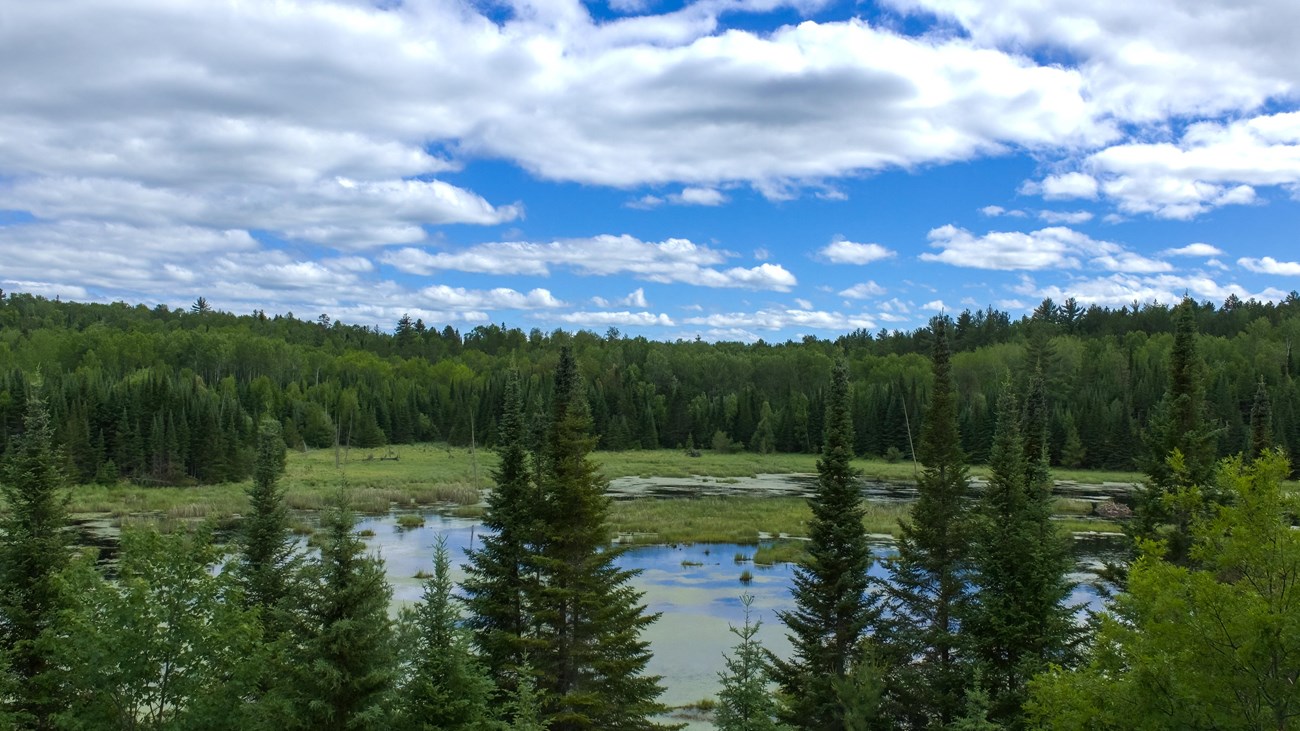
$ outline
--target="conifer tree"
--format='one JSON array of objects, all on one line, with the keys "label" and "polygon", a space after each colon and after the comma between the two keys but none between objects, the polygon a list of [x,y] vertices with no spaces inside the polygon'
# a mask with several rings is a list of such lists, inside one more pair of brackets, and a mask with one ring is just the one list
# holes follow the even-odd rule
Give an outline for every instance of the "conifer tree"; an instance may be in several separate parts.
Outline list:
[{"label": "conifer tree", "polygon": [[252,487],[248,490],[250,513],[241,526],[242,544],[236,570],[243,586],[245,602],[259,610],[266,640],[273,641],[286,629],[286,621],[282,615],[287,610],[286,602],[291,596],[298,560],[295,542],[290,532],[288,511],[284,501],[284,489],[277,483],[285,467],[285,447],[278,422],[268,418],[259,425]]},{"label": "conifer tree", "polygon": [[766,652],[756,637],[762,622],[751,620],[752,595],[742,595],[741,600],[745,611],[744,623],[741,628],[729,627],[730,632],[739,639],[730,656],[724,656],[725,670],[719,673],[721,684],[714,721],[718,731],[781,731],[787,728],[776,720],[777,702],[768,689],[769,665]]},{"label": "conifer tree", "polygon": [[880,611],[869,589],[868,569],[873,561],[862,522],[863,512],[857,476],[851,465],[853,438],[848,389],[848,367],[842,359],[834,366],[824,431],[825,443],[818,463],[818,488],[809,503],[812,511],[806,560],[795,570],[792,592],[796,608],[778,614],[789,631],[793,652],[789,661],[773,657],[773,674],[788,701],[780,713],[784,722],[799,728],[838,731],[844,727],[843,712],[836,685],[862,657],[867,630],[879,619]]},{"label": "conifer tree", "polygon": [[0,619],[0,638],[10,654],[8,659],[15,687],[13,693],[0,697],[0,706],[10,706],[21,728],[49,728],[49,715],[61,705],[49,682],[50,658],[37,641],[67,603],[56,577],[69,563],[69,537],[66,531],[68,495],[62,457],[54,444],[53,431],[45,403],[31,398],[23,423],[23,432],[10,445],[0,477]]},{"label": "conifer tree", "polygon": [[470,649],[469,638],[459,624],[459,614],[451,577],[451,562],[444,538],[440,536],[435,551],[433,575],[424,581],[422,602],[403,615],[402,650],[405,674],[398,696],[398,722],[392,727],[401,731],[492,731],[497,727],[489,706],[494,686]]},{"label": "conifer tree", "polygon": [[387,614],[392,592],[386,581],[382,560],[367,555],[364,544],[354,533],[355,520],[343,496],[322,520],[326,536],[318,560],[311,570],[313,582],[306,608],[307,637],[300,649],[298,703],[294,727],[305,729],[325,729],[329,731],[366,731],[385,728],[384,698],[391,690],[395,674],[391,625]]},{"label": "conifer tree", "polygon": [[1189,561],[1192,522],[1218,500],[1214,483],[1216,430],[1211,427],[1205,405],[1203,366],[1196,347],[1195,302],[1185,298],[1174,312],[1174,343],[1170,357],[1169,386],[1154,413],[1145,436],[1147,452],[1143,466],[1148,478],[1135,495],[1134,517],[1129,530],[1139,539],[1162,538],[1166,543],[1166,557],[1177,564]]},{"label": "conifer tree", "polygon": [[952,377],[946,318],[936,317],[931,324],[934,336],[932,393],[921,431],[918,455],[924,468],[918,479],[918,498],[909,519],[902,521],[897,557],[888,566],[891,579],[888,589],[892,617],[886,639],[889,659],[898,665],[890,672],[887,703],[904,727],[921,728],[951,723],[961,713],[966,674],[958,636],[958,621],[968,597],[967,582],[969,571],[969,529],[965,500],[968,490],[968,478],[957,427],[956,398]]},{"label": "conifer tree", "polygon": [[548,731],[542,719],[543,712],[534,681],[534,672],[530,663],[525,662],[518,672],[518,678],[513,691],[509,693],[504,708],[503,716],[510,719],[507,728],[511,731]]},{"label": "conifer tree", "polygon": [[1051,522],[1050,476],[1046,463],[1046,412],[1040,374],[1034,374],[1025,410],[1023,438],[1017,402],[1012,393],[1003,394],[987,484],[973,528],[972,562],[974,595],[960,630],[982,677],[981,690],[988,715],[1012,729],[1024,728],[1021,710],[1029,680],[1053,661],[1061,662],[1073,631],[1071,608],[1062,605],[1070,590],[1064,576],[1070,565],[1065,543]]},{"label": "conifer tree", "polygon": [[649,718],[666,710],[657,700],[661,692],[658,677],[643,674],[650,655],[648,643],[640,638],[641,631],[659,616],[645,613],[641,593],[628,585],[633,573],[613,564],[619,552],[609,546],[605,519],[608,511],[605,484],[590,456],[595,441],[590,432],[590,417],[572,353],[567,347],[560,353],[540,468],[541,518],[535,554],[531,560],[538,582],[530,587],[527,602],[538,632],[530,657],[536,668],[548,727],[553,731],[603,730],[624,731],[659,728]]},{"label": "conifer tree", "polygon": [[523,662],[529,623],[525,605],[525,584],[531,579],[528,564],[535,527],[534,511],[538,508],[537,492],[531,480],[533,473],[527,463],[526,436],[521,389],[518,374],[511,373],[507,381],[498,436],[499,465],[492,474],[495,485],[488,498],[483,524],[489,531],[482,537],[482,548],[470,551],[466,578],[463,584],[469,616],[467,623],[473,634],[474,642],[493,679],[502,690],[510,690]]},{"label": "conifer tree", "polygon": [[1257,459],[1273,447],[1272,424],[1272,409],[1271,402],[1267,388],[1261,376],[1250,414],[1251,433],[1248,454],[1249,459],[1253,460]]}]

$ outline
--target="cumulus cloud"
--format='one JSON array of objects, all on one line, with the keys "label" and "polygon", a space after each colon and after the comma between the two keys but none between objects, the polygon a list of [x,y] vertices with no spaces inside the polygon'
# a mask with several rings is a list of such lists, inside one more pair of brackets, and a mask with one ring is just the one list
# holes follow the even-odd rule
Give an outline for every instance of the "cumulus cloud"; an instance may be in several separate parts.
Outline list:
[{"label": "cumulus cloud", "polygon": [[1083,233],[1064,227],[1050,227],[1031,232],[991,232],[979,237],[952,224],[930,230],[928,237],[932,247],[940,249],[939,253],[921,253],[921,260],[946,263],[957,266],[997,270],[1078,269],[1085,261],[1090,265],[1112,271],[1139,273],[1170,271],[1173,267],[1166,262],[1148,258],[1127,250],[1119,244],[1094,239]]},{"label": "cumulus cloud", "polygon": [[994,217],[1005,216],[1021,218],[1026,217],[1026,212],[1018,209],[1007,209],[997,205],[984,206],[980,210],[980,214],[990,217]]},{"label": "cumulus cloud", "polygon": [[858,328],[872,329],[877,325],[869,316],[814,310],[769,308],[750,312],[740,312],[720,313],[684,318],[683,324],[728,329],[752,329],[773,331],[794,328],[847,331]]},{"label": "cumulus cloud", "polygon": [[641,326],[646,327],[671,326],[675,324],[670,316],[662,313],[657,314],[645,311],[638,312],[622,311],[576,311],[547,315],[547,321],[557,321],[580,326]]},{"label": "cumulus cloud", "polygon": [[1049,175],[1040,182],[1026,181],[1020,188],[1021,194],[1034,195],[1040,195],[1048,200],[1071,199],[1081,198],[1088,199],[1095,199],[1098,195],[1099,186],[1097,180],[1090,175],[1078,172],[1072,172],[1058,175]]},{"label": "cumulus cloud", "polygon": [[1094,214],[1088,211],[1075,211],[1067,212],[1059,211],[1043,210],[1038,213],[1038,217],[1042,220],[1048,223],[1055,223],[1078,224],[1092,220]]},{"label": "cumulus cloud", "polygon": [[1237,260],[1238,265],[1252,272],[1268,274],[1293,276],[1300,275],[1300,262],[1279,261],[1271,257],[1266,256],[1261,258],[1248,258],[1244,257]]},{"label": "cumulus cloud", "polygon": [[885,288],[879,285],[874,281],[868,281],[853,285],[839,292],[839,296],[855,299],[865,299],[880,296],[886,293]]},{"label": "cumulus cloud", "polygon": [[879,244],[873,243],[860,243],[844,240],[835,240],[818,252],[821,257],[833,263],[844,264],[865,265],[876,261],[894,256],[895,252]]},{"label": "cumulus cloud", "polygon": [[932,13],[957,22],[974,44],[988,47],[1038,49],[1071,57],[1086,80],[1090,103],[1095,112],[1138,123],[1158,122],[1170,116],[1203,117],[1258,107],[1271,99],[1293,96],[1300,81],[1300,60],[1295,56],[1293,30],[1300,22],[1300,6],[1290,0],[1205,0],[1192,4],[1177,0],[1148,0],[1140,3],[1110,2],[1077,3],[1072,0],[1007,0],[993,4],[968,0],[886,0],[886,4],[902,11]]},{"label": "cumulus cloud", "polygon": [[[1176,140],[1154,142],[1136,141],[1108,146],[1084,158],[1080,164],[1086,171],[1048,177],[1040,183],[1026,183],[1021,192],[1040,193],[1046,197],[1096,197],[1099,193],[1127,214],[1148,214],[1159,218],[1187,220],[1221,206],[1254,204],[1259,200],[1258,187],[1280,186],[1292,191],[1300,189],[1300,112],[1287,112],[1222,122],[1200,122],[1188,126]],[[1061,186],[1052,187],[1053,182],[1072,176],[1077,180],[1088,180],[1090,195],[1060,196]]]},{"label": "cumulus cloud", "polygon": [[555,298],[547,289],[536,288],[525,294],[509,288],[496,288],[489,290],[475,290],[445,285],[434,285],[421,289],[419,294],[422,301],[436,307],[451,309],[519,309],[526,310],[564,307],[565,303]]},{"label": "cumulus cloud", "polygon": [[1160,255],[1169,256],[1206,257],[1221,256],[1226,252],[1212,245],[1205,243],[1193,243],[1182,247],[1165,249]]},{"label": "cumulus cloud", "polygon": [[646,242],[631,236],[603,235],[591,238],[562,240],[546,243],[522,242],[498,242],[475,245],[458,251],[432,252],[423,249],[407,248],[386,252],[380,260],[404,272],[426,275],[438,270],[496,274],[548,275],[553,267],[565,267],[585,275],[629,274],[642,280],[666,283],[681,283],[710,287],[787,291],[797,284],[795,276],[778,264],[764,263],[754,267],[719,268],[732,254],[682,239],[668,239],[662,242]]},{"label": "cumulus cloud", "polygon": [[1166,274],[1143,276],[1118,273],[1106,277],[1080,278],[1061,285],[1036,286],[1032,280],[1026,279],[1016,288],[1019,293],[1037,298],[1049,297],[1059,302],[1071,297],[1084,304],[1117,307],[1137,302],[1146,303],[1150,302],[1175,303],[1181,300],[1185,292],[1197,298],[1221,301],[1234,294],[1240,298],[1277,301],[1287,296],[1280,289],[1270,287],[1254,292],[1236,283],[1222,284],[1209,277],[1200,274],[1185,276]]}]

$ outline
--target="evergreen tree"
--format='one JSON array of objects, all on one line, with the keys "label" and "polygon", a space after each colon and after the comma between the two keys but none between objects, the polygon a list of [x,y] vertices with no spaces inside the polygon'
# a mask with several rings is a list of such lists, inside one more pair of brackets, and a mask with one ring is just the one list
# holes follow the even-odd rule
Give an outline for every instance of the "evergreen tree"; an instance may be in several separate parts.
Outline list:
[{"label": "evergreen tree", "polygon": [[382,560],[366,555],[364,544],[354,533],[355,520],[343,495],[322,520],[326,537],[317,562],[311,569],[313,582],[306,606],[306,638],[300,649],[298,707],[293,724],[298,728],[334,731],[364,731],[385,728],[384,700],[392,686],[395,674],[392,629],[387,614],[392,592],[385,579]]},{"label": "evergreen tree", "polygon": [[1248,452],[1249,459],[1253,460],[1258,458],[1273,447],[1272,422],[1272,408],[1269,393],[1261,376],[1255,395],[1250,414],[1250,442]]},{"label": "evergreen tree", "polygon": [[450,557],[444,538],[440,536],[435,551],[433,575],[424,581],[422,602],[403,614],[402,648],[404,675],[398,695],[398,721],[392,728],[404,731],[493,731],[496,727],[489,705],[493,690],[492,682],[471,651],[468,637],[459,625],[459,612],[453,592]]},{"label": "evergreen tree", "polygon": [[0,697],[0,706],[10,706],[22,727],[49,728],[49,717],[61,704],[47,676],[50,666],[49,654],[37,641],[68,601],[60,590],[57,575],[69,562],[66,506],[68,495],[62,457],[55,446],[49,415],[44,402],[29,399],[22,434],[11,442],[0,477],[0,584],[0,638],[7,649],[15,686],[14,692]]},{"label": "evergreen tree", "polygon": [[1168,389],[1153,415],[1146,434],[1147,453],[1143,466],[1148,478],[1135,496],[1134,517],[1129,530],[1139,539],[1162,538],[1166,543],[1168,560],[1184,564],[1189,560],[1192,522],[1207,511],[1208,505],[1218,501],[1214,485],[1216,431],[1210,426],[1205,403],[1203,366],[1196,347],[1195,303],[1186,298],[1174,312],[1174,345],[1170,356]]},{"label": "evergreen tree", "polygon": [[249,491],[250,513],[241,526],[241,551],[236,569],[244,589],[244,597],[248,605],[259,610],[265,636],[268,641],[276,639],[286,628],[286,620],[282,615],[287,610],[286,602],[291,598],[298,560],[296,544],[290,532],[288,511],[284,501],[284,489],[277,484],[285,466],[285,446],[278,423],[268,417],[259,426],[253,484]]},{"label": "evergreen tree", "polygon": [[466,578],[463,585],[474,641],[494,681],[504,690],[509,691],[523,661],[529,629],[529,617],[525,607],[525,585],[531,579],[528,564],[535,527],[534,511],[537,506],[537,493],[532,483],[525,445],[526,437],[522,397],[518,375],[512,372],[507,380],[498,435],[499,464],[492,474],[495,485],[488,498],[483,524],[489,530],[483,536],[481,549],[470,551]]},{"label": "evergreen tree", "polygon": [[809,525],[808,557],[795,571],[792,591],[796,609],[778,614],[788,630],[794,652],[789,660],[773,659],[773,674],[788,701],[781,711],[782,720],[794,727],[830,731],[844,729],[843,713],[836,686],[862,656],[864,638],[869,628],[879,619],[880,612],[869,590],[868,570],[873,560],[862,521],[863,510],[857,476],[851,465],[853,433],[849,404],[847,365],[842,359],[834,367],[827,411],[823,452],[818,462],[818,487],[810,502],[813,515]]},{"label": "evergreen tree", "polygon": [[964,504],[968,489],[968,478],[957,427],[956,400],[952,377],[946,318],[933,319],[933,387],[917,451],[924,469],[918,480],[918,499],[908,520],[902,521],[897,557],[888,565],[891,581],[888,587],[892,617],[886,639],[889,659],[898,665],[889,674],[888,700],[892,712],[905,727],[922,728],[951,723],[962,711],[966,670],[960,650],[958,621],[968,597],[969,550],[969,527]]},{"label": "evergreen tree", "polygon": [[646,614],[639,592],[628,585],[633,573],[613,564],[619,552],[608,545],[608,500],[604,495],[605,484],[589,454],[595,442],[590,433],[590,417],[571,350],[561,350],[552,396],[551,413],[540,465],[541,517],[535,555],[530,559],[538,581],[529,587],[528,603],[538,634],[531,657],[536,666],[548,725],[551,731],[603,730],[622,731],[659,728],[649,718],[666,710],[657,700],[661,690],[658,677],[643,674],[650,655],[648,643],[640,638],[641,631],[659,616]]},{"label": "evergreen tree", "polygon": [[1035,374],[1027,401],[1023,439],[1016,399],[1009,393],[1003,396],[988,481],[973,528],[972,564],[974,596],[962,625],[962,635],[982,676],[981,690],[988,715],[1012,729],[1024,728],[1021,710],[1028,681],[1051,662],[1061,662],[1073,631],[1071,608],[1063,605],[1070,588],[1064,577],[1070,566],[1064,541],[1051,522],[1051,481],[1045,464],[1046,423],[1040,376]]},{"label": "evergreen tree", "polygon": [[775,699],[768,689],[768,674],[769,666],[764,649],[756,637],[762,622],[751,620],[752,595],[741,596],[745,614],[743,626],[739,629],[734,626],[728,628],[739,640],[730,656],[724,656],[725,670],[719,673],[721,685],[714,720],[717,731],[781,731],[787,728],[775,719],[778,708]]},{"label": "evergreen tree", "polygon": [[526,662],[520,669],[514,690],[508,696],[503,713],[505,717],[511,719],[507,726],[510,731],[547,731],[547,727],[542,719],[543,711],[536,689],[532,666]]}]

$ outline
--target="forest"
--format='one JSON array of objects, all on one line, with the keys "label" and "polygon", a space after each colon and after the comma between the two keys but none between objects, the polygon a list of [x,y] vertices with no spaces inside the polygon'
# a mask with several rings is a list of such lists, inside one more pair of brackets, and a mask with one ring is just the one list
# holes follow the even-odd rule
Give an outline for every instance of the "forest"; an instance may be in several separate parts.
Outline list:
[{"label": "forest", "polygon": [[[1287,398],[1293,398],[1289,344],[1293,298],[1283,305],[1161,307],[1169,332],[1080,335],[1066,331],[1054,306],[1006,328],[1005,340],[957,351],[962,319],[935,318],[923,332],[779,346],[649,342],[557,332],[515,352],[474,350],[470,334],[444,359],[369,352],[402,336],[356,329],[356,349],[340,348],[335,360],[363,359],[400,369],[447,364],[476,375],[419,405],[467,403],[474,414],[497,388],[491,365],[500,365],[499,396],[481,417],[499,457],[482,520],[486,532],[457,588],[448,551],[440,546],[418,602],[393,618],[382,558],[366,551],[344,490],[325,514],[317,547],[308,551],[291,531],[281,478],[287,451],[307,438],[296,412],[319,409],[335,441],[388,438],[383,379],[366,386],[326,367],[335,325],[229,317],[227,343],[256,323],[321,335],[316,344],[283,345],[320,358],[310,388],[240,365],[204,376],[179,361],[167,377],[163,342],[222,340],[221,314],[125,311],[157,326],[155,350],[65,351],[53,344],[148,337],[148,329],[107,330],[81,319],[19,332],[4,357],[22,361],[41,342],[49,367],[11,367],[9,406],[16,414],[0,471],[0,722],[21,729],[403,729],[556,731],[673,729],[643,632],[658,619],[615,561],[628,547],[610,545],[606,483],[591,456],[604,439],[597,427],[626,417],[600,400],[625,391],[599,386],[609,373],[636,375],[648,428],[662,439],[672,419],[653,419],[662,395],[638,364],[674,357],[773,359],[791,370],[784,401],[753,367],[750,402],[762,396],[751,440],[767,450],[803,398],[809,415],[788,428],[818,454],[806,550],[795,569],[792,609],[777,613],[792,652],[768,653],[747,617],[727,658],[712,716],[719,730],[1288,729],[1300,722],[1300,501],[1282,485],[1290,473]],[[1073,559],[1051,509],[1054,430],[1063,425],[1065,455],[1088,442],[1061,395],[1091,390],[1066,378],[1094,371],[1091,356],[1069,369],[1071,348],[1121,352],[1133,340],[1124,383],[1159,383],[1143,411],[1127,413],[1132,464],[1146,475],[1131,496],[1127,559],[1104,568],[1107,606],[1082,618],[1071,602]],[[219,480],[250,473],[249,508],[229,542],[218,546],[210,531],[127,530],[111,566],[72,546],[66,498],[79,473],[78,445],[114,480]],[[898,378],[920,466],[915,505],[901,522],[896,555],[876,556],[863,526],[864,503],[852,461],[862,448],[864,378],[886,363],[915,363]],[[973,383],[987,390],[987,483],[975,491],[970,478]],[[68,436],[69,414],[111,414],[116,406],[137,426],[138,464],[117,448],[116,421]],[[684,445],[695,446],[696,425],[712,450],[754,448],[725,407],[720,421],[687,422]],[[1201,327],[1246,306],[1262,312],[1233,334],[1206,334]],[[149,404],[90,406],[126,393],[166,405],[143,430]],[[104,374],[128,354],[155,359],[114,380]],[[716,363],[680,374],[681,384],[717,378]],[[411,407],[410,419],[437,430],[440,411]],[[619,352],[612,371],[583,360]],[[55,312],[95,307],[32,301]],[[311,395],[332,386],[338,399],[319,403]],[[1220,381],[1244,390],[1221,400]],[[1248,366],[1229,374],[1218,356]],[[227,471],[198,476],[192,463]]]},{"label": "forest", "polygon": [[[33,392],[48,405],[54,431],[76,482],[184,485],[243,480],[251,474],[256,422],[267,416],[279,422],[290,449],[442,441],[455,445],[494,445],[507,374],[519,372],[530,433],[536,438],[560,350],[569,346],[577,358],[600,449],[665,448],[816,452],[822,444],[826,386],[837,353],[848,361],[855,455],[909,459],[932,393],[929,329],[847,333],[837,338],[780,343],[661,342],[609,332],[524,330],[492,324],[462,332],[404,318],[386,328],[342,324],[325,314],[307,320],[258,312],[242,316],[214,311],[201,296],[190,309],[55,301],[24,293],[0,293],[0,441],[0,455],[21,424],[26,394]],[[993,308],[956,315],[951,336],[961,447],[972,463],[989,462],[999,393],[1008,380],[1023,388],[1032,342],[1049,349],[1043,374],[1050,399],[1048,454],[1053,466],[1134,470],[1142,453],[1140,434],[1168,385],[1174,308],[1143,302],[1112,309],[1046,301],[1019,321]],[[1191,304],[1206,368],[1203,376],[1218,456],[1234,454],[1247,444],[1250,405],[1261,383],[1270,391],[1275,438],[1293,455],[1300,446],[1300,392],[1293,377],[1300,371],[1300,294],[1278,302],[1228,300]]]}]

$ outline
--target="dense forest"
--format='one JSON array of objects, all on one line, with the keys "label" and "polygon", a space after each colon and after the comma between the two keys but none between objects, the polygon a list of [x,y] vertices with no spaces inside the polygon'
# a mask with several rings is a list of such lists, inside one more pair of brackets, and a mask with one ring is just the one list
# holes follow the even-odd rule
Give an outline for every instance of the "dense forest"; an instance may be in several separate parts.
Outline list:
[{"label": "dense forest", "polygon": [[[812,453],[822,444],[826,386],[836,352],[848,358],[855,454],[907,459],[931,398],[930,330],[851,332],[829,341],[812,337],[782,344],[689,341],[663,342],[608,333],[524,330],[491,324],[463,332],[402,317],[391,333],[320,317],[309,320],[260,312],[241,316],[215,311],[201,297],[190,309],[65,302],[19,293],[0,294],[0,436],[18,431],[28,390],[48,403],[55,432],[77,482],[130,480],[143,484],[192,484],[244,479],[251,471],[255,424],[267,415],[280,423],[289,447],[364,446],[436,440],[457,444],[493,444],[508,371],[519,370],[524,403],[535,436],[560,349],[570,346],[578,359],[600,449],[707,448]],[[1139,433],[1167,386],[1174,308],[1152,302],[1111,309],[1047,301],[1019,321],[993,308],[956,315],[951,334],[961,445],[973,463],[987,463],[993,442],[997,393],[1008,380],[1023,387],[1024,365],[1033,347],[1045,348],[1044,376],[1049,398],[1049,452],[1052,465],[1134,470],[1142,448]],[[1193,304],[1217,455],[1240,452],[1248,438],[1251,403],[1261,381],[1270,392],[1275,438],[1293,454],[1300,453],[1300,354],[1300,297],[1294,293],[1280,303],[1238,300]]]},{"label": "dense forest", "polygon": [[[608,495],[594,459],[593,414],[572,348],[561,347],[537,429],[529,427],[520,376],[508,373],[497,433],[500,457],[486,508],[482,546],[467,552],[466,580],[454,587],[446,542],[439,542],[420,602],[390,617],[393,594],[380,556],[366,550],[343,491],[322,518],[317,549],[305,548],[292,532],[281,480],[287,446],[278,421],[265,416],[256,427],[248,512],[226,548],[214,546],[208,527],[162,535],[156,528],[127,528],[115,566],[96,565],[96,551],[74,551],[67,513],[67,469],[45,403],[30,396],[0,474],[0,725],[24,729],[290,729],[468,731],[669,731],[660,678],[646,672],[652,651],[642,632],[658,619],[615,559],[630,547],[610,544]],[[1044,365],[1056,358],[1047,338],[1032,337],[1021,386],[1005,380],[998,395],[987,485],[973,491],[958,425],[959,402],[947,318],[931,321],[931,395],[918,437],[917,501],[901,523],[896,556],[878,557],[868,540],[857,471],[848,361],[836,357],[824,388],[826,404],[806,548],[790,583],[794,608],[777,613],[792,647],[785,657],[764,650],[748,613],[722,671],[714,718],[720,731],[965,731],[1176,729],[1251,731],[1294,728],[1300,717],[1300,532],[1293,527],[1300,505],[1280,484],[1290,465],[1276,442],[1267,387],[1255,390],[1247,441],[1234,456],[1218,459],[1193,302],[1176,308],[1166,387],[1142,429],[1146,478],[1134,491],[1130,559],[1107,569],[1108,607],[1083,619],[1073,602],[1069,537],[1053,519],[1049,440],[1051,411]]]}]

